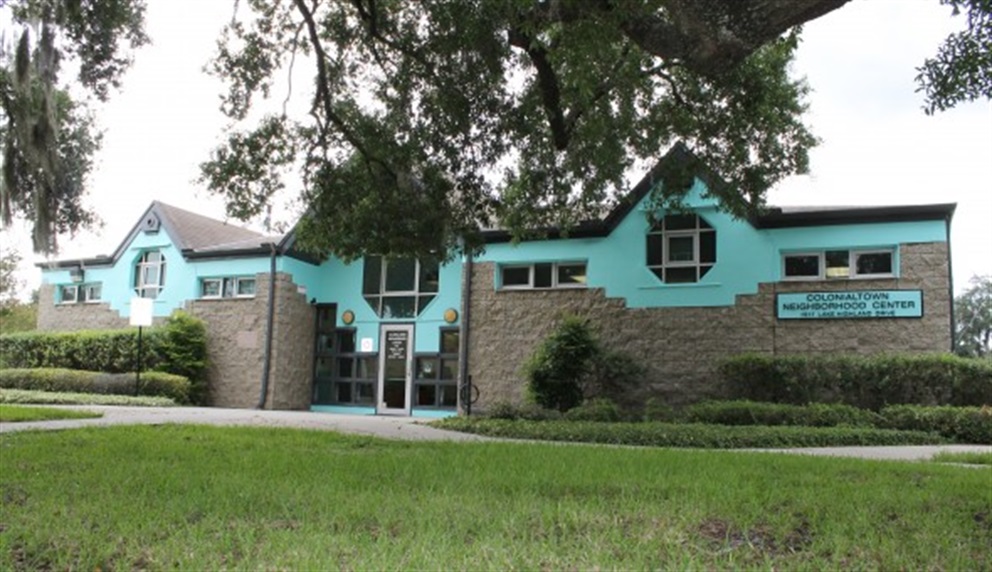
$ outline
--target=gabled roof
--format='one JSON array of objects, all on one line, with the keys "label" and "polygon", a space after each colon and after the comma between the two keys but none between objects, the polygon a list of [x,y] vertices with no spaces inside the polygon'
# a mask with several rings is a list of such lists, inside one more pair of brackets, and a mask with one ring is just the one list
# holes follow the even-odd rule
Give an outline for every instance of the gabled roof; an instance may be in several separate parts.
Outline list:
[{"label": "gabled roof", "polygon": [[[822,206],[800,207],[768,207],[764,213],[749,220],[753,227],[760,229],[811,226],[900,222],[930,220],[951,220],[956,206],[953,202],[942,204],[882,206]],[[711,190],[726,191],[729,185],[719,174],[691,152],[684,143],[678,141],[619,203],[601,219],[584,221],[565,232],[558,228],[541,229],[540,234],[548,238],[563,238],[566,234],[570,238],[603,237],[609,235],[651,191],[669,169],[686,170],[700,180]],[[489,230],[482,233],[486,243],[510,242],[513,237],[507,230]]]},{"label": "gabled roof", "polygon": [[139,233],[144,231],[148,220],[158,221],[177,249],[187,258],[212,258],[267,255],[271,253],[271,246],[280,242],[284,236],[265,236],[258,232],[176,207],[154,200],[112,255],[79,260],[69,260],[41,263],[37,266],[53,268],[63,268],[81,266],[105,266],[114,264],[124,253]]}]

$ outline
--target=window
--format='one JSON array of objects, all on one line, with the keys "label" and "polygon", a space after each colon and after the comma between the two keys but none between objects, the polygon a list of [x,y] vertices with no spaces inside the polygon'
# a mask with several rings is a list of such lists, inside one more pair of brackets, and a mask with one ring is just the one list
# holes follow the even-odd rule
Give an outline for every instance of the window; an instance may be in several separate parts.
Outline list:
[{"label": "window", "polygon": [[101,300],[102,294],[102,283],[83,284],[63,285],[59,287],[59,301],[63,304],[80,303],[97,302]]},{"label": "window", "polygon": [[537,289],[586,287],[587,277],[587,262],[558,262],[556,263],[541,263],[522,265],[506,265],[500,267],[500,284],[502,289]]},{"label": "window", "polygon": [[653,225],[647,236],[647,267],[661,280],[666,283],[696,283],[711,270],[716,260],[716,233],[712,226],[701,217],[694,214],[670,214]]},{"label": "window", "polygon": [[814,252],[792,253],[784,254],[782,271],[784,280],[821,280],[890,277],[894,276],[894,249],[881,249],[879,250],[829,250]]},{"label": "window", "polygon": [[252,277],[225,277],[223,278],[204,278],[201,282],[201,298],[210,299],[239,297],[244,298],[255,297],[256,278]]},{"label": "window", "polygon": [[381,318],[412,318],[418,316],[437,295],[439,288],[439,263],[435,260],[422,261],[406,258],[392,259],[375,256],[370,256],[365,258],[363,276],[363,294],[366,301]]},{"label": "window", "polygon": [[459,330],[455,328],[440,328],[440,352],[436,355],[421,355],[416,357],[414,400],[414,407],[452,409],[457,406],[458,351],[459,343]]},{"label": "window", "polygon": [[134,285],[136,294],[140,297],[147,298],[156,298],[164,287],[166,266],[165,257],[158,251],[148,251],[143,253],[136,263]]},{"label": "window", "polygon": [[[375,383],[378,360],[375,354],[363,354],[356,352],[355,330],[341,329],[334,332],[334,350],[328,360],[318,360],[318,375],[330,373],[331,383],[330,403],[358,405],[373,405],[375,401]],[[322,367],[325,371],[321,372]]]}]

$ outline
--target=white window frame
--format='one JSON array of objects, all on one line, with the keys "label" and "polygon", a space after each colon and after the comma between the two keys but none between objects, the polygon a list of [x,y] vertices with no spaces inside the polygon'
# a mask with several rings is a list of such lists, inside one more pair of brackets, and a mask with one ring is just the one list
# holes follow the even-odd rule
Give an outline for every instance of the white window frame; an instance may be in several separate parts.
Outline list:
[{"label": "white window frame", "polygon": [[[698,213],[693,213],[695,220],[695,229],[687,229],[667,230],[664,225],[664,216],[660,222],[660,229],[650,228],[647,236],[660,236],[662,245],[662,259],[660,264],[646,264],[646,266],[662,283],[666,283],[655,271],[660,270],[663,276],[667,268],[696,268],[695,279],[690,283],[700,283],[704,277],[702,268],[707,266],[707,272],[717,265],[716,255],[712,262],[701,262],[701,236],[705,233],[712,233],[716,240],[716,228]],[[674,261],[670,259],[671,251],[669,240],[673,238],[687,238],[692,238],[692,261]],[[702,227],[701,222],[707,224],[706,228]],[[676,284],[683,284],[689,282],[676,282]]]},{"label": "white window frame", "polygon": [[[257,281],[256,277],[250,276],[226,276],[222,277],[213,277],[201,278],[200,283],[200,299],[210,300],[238,298],[245,299],[255,298],[255,294],[240,294],[240,285],[244,282],[254,282],[257,288]],[[207,283],[216,283],[218,293],[214,295],[204,295],[204,288]],[[226,294],[230,291],[230,295]]]},{"label": "white window frame", "polygon": [[[155,299],[159,296],[164,289],[166,264],[166,257],[158,250],[150,250],[142,253],[135,266],[134,292],[140,297]],[[156,268],[157,282],[153,283],[146,282],[147,276],[147,269]],[[149,255],[154,253],[158,255],[158,260],[152,262],[148,260]],[[145,295],[150,292],[155,294],[152,296]]]},{"label": "white window frame", "polygon": [[[69,305],[78,303],[79,297],[79,286],[75,284],[70,285],[59,285],[59,304]],[[69,291],[73,292],[72,299],[67,300],[65,294],[65,293]]]},{"label": "white window frame", "polygon": [[[828,248],[817,251],[807,251],[785,252],[781,253],[781,281],[827,281],[850,280],[881,279],[890,279],[896,277],[897,260],[895,247],[889,248],[873,248],[869,249],[849,248]],[[785,262],[787,257],[797,257],[800,256],[818,256],[818,276],[787,276]],[[857,261],[859,257],[867,254],[888,254],[890,258],[890,264],[892,271],[888,273],[862,274],[857,273]],[[834,251],[848,252],[848,275],[840,277],[830,277],[826,275],[826,254]]]},{"label": "white window frame", "polygon": [[[102,282],[92,282],[88,283],[59,285],[59,305],[68,305],[86,303],[98,303],[102,301]],[[101,297],[92,298],[92,288],[100,288],[101,292]],[[72,290],[73,296],[71,300],[66,300],[65,293]]]},{"label": "white window frame", "polygon": [[[558,261],[556,262],[538,262],[523,264],[518,263],[502,264],[498,266],[498,277],[500,290],[542,290],[565,289],[579,289],[589,287],[584,283],[559,283],[558,276],[558,268],[564,266],[581,266],[585,268],[588,276],[588,261]],[[520,269],[523,268],[528,268],[528,281],[526,285],[522,284],[507,285],[503,283],[503,273],[505,269]],[[536,265],[550,264],[551,268],[551,286],[545,287],[540,287],[534,286],[535,282]]]}]

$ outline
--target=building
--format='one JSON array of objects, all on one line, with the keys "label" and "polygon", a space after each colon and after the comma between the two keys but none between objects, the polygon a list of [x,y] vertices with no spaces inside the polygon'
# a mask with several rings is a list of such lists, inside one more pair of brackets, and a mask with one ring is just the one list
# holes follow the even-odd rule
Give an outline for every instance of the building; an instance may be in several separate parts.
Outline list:
[{"label": "building", "polygon": [[[718,361],[743,351],[770,354],[827,353],[942,352],[952,348],[952,296],[949,230],[954,204],[877,207],[772,209],[754,220],[739,220],[718,209],[706,191],[724,182],[678,145],[604,219],[581,225],[566,237],[552,230],[546,239],[513,244],[504,232],[488,231],[483,255],[447,263],[370,256],[349,264],[333,258],[321,260],[293,249],[293,235],[268,237],[155,201],[112,255],[44,265],[38,324],[44,330],[127,327],[132,296],[153,298],[154,315],[160,318],[182,308],[207,322],[210,400],[213,405],[429,416],[449,415],[468,405],[461,395],[477,397],[476,407],[523,399],[522,364],[564,314],[587,316],[607,347],[625,351],[645,366],[644,393],[675,403],[695,401],[716,391]],[[696,179],[679,212],[654,208],[648,198],[661,170],[675,164],[689,166]],[[474,391],[459,392],[459,380],[471,380]]]}]

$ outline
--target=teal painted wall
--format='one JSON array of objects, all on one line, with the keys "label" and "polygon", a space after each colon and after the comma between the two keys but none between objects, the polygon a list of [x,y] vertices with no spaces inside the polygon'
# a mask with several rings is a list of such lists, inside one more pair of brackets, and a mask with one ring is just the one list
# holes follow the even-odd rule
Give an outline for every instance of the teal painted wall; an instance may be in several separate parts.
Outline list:
[{"label": "teal painted wall", "polygon": [[[317,303],[337,303],[337,327],[352,327],[357,329],[356,339],[371,338],[373,342],[373,351],[378,351],[380,325],[384,323],[415,324],[414,351],[420,353],[437,353],[439,349],[439,333],[441,327],[455,327],[459,323],[448,324],[442,319],[445,309],[452,308],[460,312],[461,286],[461,265],[458,260],[441,266],[439,274],[439,290],[437,295],[415,319],[381,319],[362,296],[362,283],[364,267],[364,259],[347,264],[333,257],[317,267],[295,259],[284,257],[279,260],[279,269],[292,275],[296,283],[305,287],[308,299],[315,299]],[[349,309],[355,314],[355,322],[349,326],[340,321],[342,314]]]},{"label": "teal painted wall", "polygon": [[[478,260],[498,264],[546,262],[587,261],[587,286],[595,288],[604,288],[607,297],[624,298],[631,308],[654,307],[733,306],[736,295],[757,293],[759,283],[780,281],[781,277],[781,254],[787,252],[836,248],[864,248],[897,247],[900,243],[946,241],[945,223],[940,221],[850,225],[760,230],[717,209],[714,199],[705,198],[705,186],[698,179],[685,200],[687,206],[707,220],[717,231],[717,262],[697,284],[663,284],[646,266],[646,235],[649,228],[646,198],[605,238],[568,239],[490,244]],[[898,249],[895,262],[898,269]]]},{"label": "teal painted wall", "polygon": [[[166,231],[161,230],[157,233],[139,233],[125,248],[121,256],[113,266],[85,268],[84,283],[102,283],[102,301],[107,303],[123,317],[130,317],[130,301],[135,295],[133,286],[134,282],[135,265],[144,251],[159,250],[165,257],[166,265],[164,286],[153,304],[153,316],[165,317],[184,305],[187,300],[198,298],[200,293],[200,279],[207,277],[230,276],[252,276],[260,272],[268,272],[269,262],[268,257],[202,261],[189,261],[185,260]],[[43,270],[42,275],[43,282],[55,285],[72,284],[69,270]]]}]

